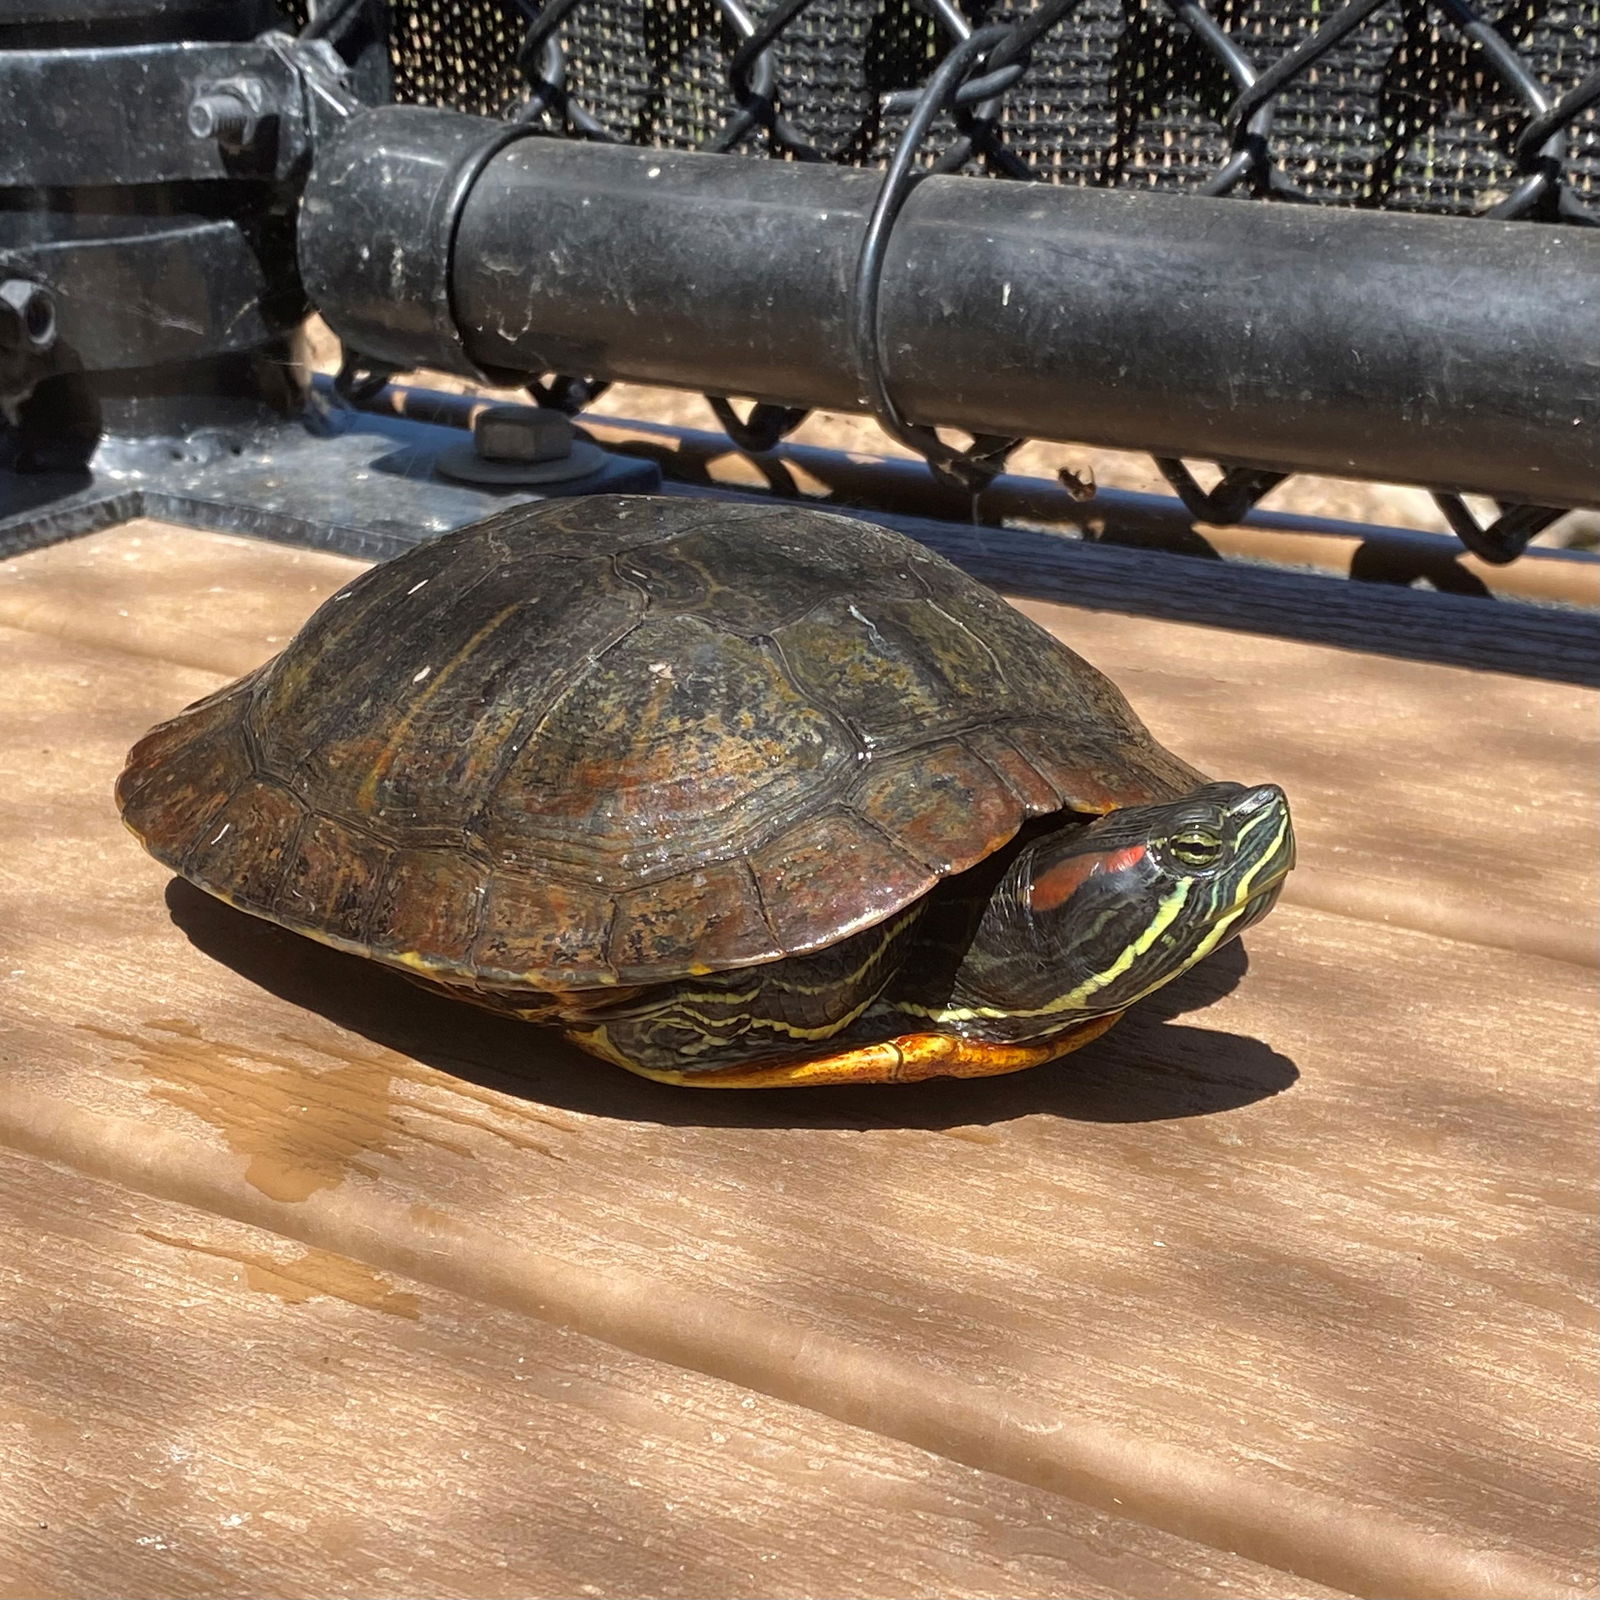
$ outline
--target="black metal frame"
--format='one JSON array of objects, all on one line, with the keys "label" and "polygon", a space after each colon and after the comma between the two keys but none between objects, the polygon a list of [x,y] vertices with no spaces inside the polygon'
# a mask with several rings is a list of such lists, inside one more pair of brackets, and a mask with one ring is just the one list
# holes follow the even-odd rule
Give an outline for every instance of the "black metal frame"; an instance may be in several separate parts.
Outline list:
[{"label": "black metal frame", "polygon": [[[1312,470],[1577,505],[1600,502],[1600,440],[1573,422],[1600,413],[1600,376],[1587,353],[1600,345],[1600,233],[1519,222],[1416,217],[928,175],[904,188],[911,137],[887,173],[526,136],[498,121],[432,108],[390,106],[359,114],[319,157],[302,206],[300,253],[313,298],[345,342],[394,367],[426,364],[525,377],[552,370],[752,397],[776,407],[875,408],[894,431],[964,477],[988,476],[1021,434],[1161,454],[1223,461],[1236,469],[1209,498],[1178,479],[1204,517],[1231,520],[1285,471]],[[930,432],[942,424],[988,433],[976,456],[945,449]],[[453,180],[462,161],[474,162],[470,192]],[[1530,259],[1537,261],[1537,296],[1526,293]],[[751,420],[770,433],[771,410]]]},{"label": "black metal frame", "polygon": [[[541,362],[532,338],[510,352],[468,314],[475,286],[456,260],[456,240],[534,134],[559,132],[599,146],[623,141],[571,85],[573,40],[618,0],[334,0],[301,12],[299,37],[272,28],[273,0],[130,0],[84,24],[73,0],[32,0],[0,20],[0,110],[25,136],[0,140],[0,387],[22,419],[0,435],[0,526],[89,524],[133,494],[174,514],[233,495],[277,497],[283,527],[328,500],[316,485],[277,482],[281,462],[328,428],[304,429],[286,341],[304,308],[288,226],[302,185],[364,104],[387,99],[390,55],[402,90],[419,83],[416,40],[383,34],[429,8],[483,38],[473,93],[501,95],[505,121],[474,123],[446,112],[414,152],[425,166],[453,139],[446,185],[369,182],[344,192],[351,212],[299,250],[313,289],[350,348],[336,391],[351,402],[372,399],[396,370],[424,361],[527,386],[540,404],[578,411],[619,371]],[[1477,462],[1493,455],[1492,399],[1510,401],[1511,422],[1581,459],[1578,470],[1510,473],[1522,498],[1484,527],[1451,484],[1496,490],[1493,475],[1423,473],[1464,545],[1491,562],[1509,561],[1568,504],[1589,503],[1595,392],[1560,342],[1587,338],[1587,324],[1552,329],[1512,306],[1513,256],[1525,249],[1546,322],[1576,313],[1560,296],[1589,247],[1525,244],[1587,229],[1598,217],[1586,196],[1600,175],[1600,70],[1552,87],[1520,49],[1516,6],[1499,16],[1465,0],[1351,0],[1265,63],[1228,16],[1291,12],[1297,0],[1144,0],[1144,15],[1169,17],[1231,86],[1223,155],[1188,184],[1199,207],[1227,194],[1294,203],[1271,215],[1327,213],[1285,171],[1279,109],[1353,37],[1394,7],[1461,49],[1513,104],[1500,131],[1516,180],[1482,212],[1468,256],[1501,254],[1480,328],[1451,323],[1454,367],[1521,359],[1523,386],[1424,382],[1425,397],[1377,393],[1375,413],[1457,409],[1479,430],[1438,461]],[[767,153],[774,178],[825,162],[808,138],[784,52],[820,15],[914,19],[930,71],[880,96],[844,160],[882,167],[851,243],[853,269],[837,290],[852,395],[975,501],[1033,418],[933,393],[904,358],[906,323],[885,293],[890,264],[938,205],[927,183],[958,171],[1033,180],[1016,111],[1043,82],[1051,53],[1101,0],[1045,0],[1033,7],[934,0],[678,0],[675,17],[698,9],[720,29],[723,110],[693,142],[716,153]],[[1157,463],[1194,518],[1237,521],[1290,470],[1381,464],[1279,443],[1253,460],[1248,438],[1176,430],[1156,409],[1116,437],[1057,431],[1052,436],[1131,447],[1166,438]],[[771,450],[817,403],[842,403],[803,381],[768,395],[743,381],[736,339],[725,339],[715,385],[686,367],[665,381],[713,387],[712,408],[741,450]],[[404,245],[404,281],[356,297],[328,251],[377,232]],[[1132,349],[1162,327],[1137,323],[1149,303],[1126,298],[1088,314],[1129,319],[1119,336]],[[1267,245],[1295,228],[1247,221],[1248,209],[1204,222]],[[29,114],[47,98],[67,105],[74,137],[62,142]],[[1456,249],[1461,238],[1442,222],[1405,247]],[[934,431],[944,422],[979,429],[970,448],[954,449]],[[1184,457],[1218,459],[1221,479],[1205,490]],[[105,213],[135,219],[88,238],[81,223]],[[1136,238],[1159,213],[1138,207],[1120,227]],[[1057,227],[1111,215],[1093,207],[1058,213]],[[1030,203],[1007,183],[997,219]],[[726,396],[754,392],[758,406],[742,420]],[[1378,242],[1381,218],[1338,234]],[[1305,389],[1309,435],[1325,395]],[[1600,0],[1559,0],[1582,9],[1600,26]],[[1085,380],[1056,348],[1051,369]],[[1527,454],[1508,424],[1503,451]],[[1558,410],[1577,431],[1554,438]],[[1526,234],[1492,233],[1514,217]],[[1550,505],[1525,491],[1550,486]]]},{"label": "black metal frame", "polygon": [[[87,9],[77,0],[28,0],[0,15],[0,556],[140,515],[283,540],[333,539],[352,553],[379,556],[537,494],[524,485],[492,491],[435,474],[438,458],[462,448],[457,430],[367,416],[308,392],[294,338],[308,311],[294,248],[299,198],[316,150],[364,103],[389,97],[381,9],[370,0],[339,0],[294,38],[272,0],[132,0]],[[652,491],[660,475],[649,463],[609,460],[561,489]],[[351,363],[346,392],[363,393],[358,363]]]}]

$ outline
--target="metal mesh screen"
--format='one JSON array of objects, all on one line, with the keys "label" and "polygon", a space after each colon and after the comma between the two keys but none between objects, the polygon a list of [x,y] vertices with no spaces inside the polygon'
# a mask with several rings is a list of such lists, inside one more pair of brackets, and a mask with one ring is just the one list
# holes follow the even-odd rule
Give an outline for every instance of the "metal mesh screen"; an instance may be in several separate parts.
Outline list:
[{"label": "metal mesh screen", "polygon": [[498,115],[526,92],[514,58],[526,25],[515,6],[492,3],[463,4],[458,0],[410,0],[391,8],[391,53],[395,98],[405,102],[441,106],[481,115]]},{"label": "metal mesh screen", "polygon": [[[1273,170],[1301,198],[1325,203],[1460,214],[1486,211],[1509,200],[1528,167],[1515,145],[1530,116],[1574,89],[1600,66],[1600,0],[1517,0],[1471,7],[1424,0],[1388,0],[1278,89],[1265,142]],[[1258,75],[1340,13],[1315,0],[1219,0],[1210,8],[1151,0],[1082,0],[1038,39],[1024,80],[1007,94],[996,121],[1005,145],[1046,181],[1119,187],[1200,188],[1222,171],[1237,145],[1230,109],[1243,84],[1195,18],[1208,19]],[[781,0],[765,0],[745,11],[726,0],[394,0],[391,24],[398,99],[491,114],[509,111],[529,93],[515,55],[530,22],[546,28],[561,70],[552,113],[629,143],[685,148],[716,147],[742,106],[729,67],[744,36],[771,18]],[[780,119],[761,118],[736,146],[751,153],[786,153],[856,164],[881,165],[902,120],[883,108],[884,95],[921,85],[964,26],[1017,21],[1035,8],[1007,4],[924,5],[918,0],[814,0],[793,10],[771,39],[772,101]],[[1600,111],[1590,104],[1568,118],[1566,148],[1555,156],[1570,217],[1593,200],[1600,185]],[[1508,49],[1511,74],[1474,33],[1483,28]]]},{"label": "metal mesh screen", "polygon": [[[1515,184],[1514,137],[1527,117],[1526,103],[1486,63],[1479,47],[1456,30],[1437,6],[1408,2],[1386,5],[1277,95],[1268,143],[1277,170],[1305,197],[1319,202],[1450,213],[1480,212],[1505,199]],[[1227,110],[1239,90],[1221,59],[1170,8],[1092,0],[1070,25],[1048,33],[1037,48],[1021,107],[1008,107],[1003,127],[1008,145],[1027,157],[1041,176],[1064,182],[1173,188],[1196,187],[1222,168],[1232,150]],[[1595,69],[1600,6],[1540,4],[1485,9],[1483,17],[1512,44],[1553,100]],[[1281,58],[1330,16],[1315,0],[1222,0],[1211,15],[1259,72]],[[1567,181],[1582,195],[1592,192],[1596,175],[1596,126],[1592,110],[1580,120],[1585,139],[1567,161]]]}]

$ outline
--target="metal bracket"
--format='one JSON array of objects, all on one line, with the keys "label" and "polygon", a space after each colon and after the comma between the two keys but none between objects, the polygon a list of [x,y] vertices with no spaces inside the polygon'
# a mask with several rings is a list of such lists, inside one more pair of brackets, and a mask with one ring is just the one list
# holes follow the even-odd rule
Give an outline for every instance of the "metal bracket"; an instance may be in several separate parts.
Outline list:
[{"label": "metal bracket", "polygon": [[93,473],[30,473],[0,470],[0,558],[98,530],[143,514],[183,525],[328,548],[378,559],[512,505],[560,496],[597,492],[651,493],[660,489],[660,469],[653,463],[601,453],[597,468],[584,476],[540,487],[493,488],[449,481],[436,472],[438,457],[462,445],[461,429],[354,410],[333,404],[331,382],[317,379],[314,405],[304,420],[261,431],[245,447],[195,456],[176,449],[158,461],[146,450],[122,465],[113,442],[95,461]]}]

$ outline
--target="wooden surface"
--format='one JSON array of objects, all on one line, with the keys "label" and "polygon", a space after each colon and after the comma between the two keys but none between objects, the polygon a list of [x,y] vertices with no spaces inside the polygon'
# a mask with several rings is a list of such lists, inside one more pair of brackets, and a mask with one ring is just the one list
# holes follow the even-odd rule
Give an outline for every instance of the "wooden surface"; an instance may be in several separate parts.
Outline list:
[{"label": "wooden surface", "polygon": [[1295,802],[1303,866],[1266,924],[1060,1067],[983,1083],[712,1098],[644,1083],[214,904],[146,859],[115,821],[108,792],[126,746],[150,723],[270,653],[355,562],[141,524],[0,563],[0,1146],[0,1325],[0,1595],[1187,1595],[1564,1596],[1596,1592],[1594,1415],[1596,726],[1593,691],[1053,605],[1027,607],[1117,678],[1160,737],[1219,776],[1277,779]]}]

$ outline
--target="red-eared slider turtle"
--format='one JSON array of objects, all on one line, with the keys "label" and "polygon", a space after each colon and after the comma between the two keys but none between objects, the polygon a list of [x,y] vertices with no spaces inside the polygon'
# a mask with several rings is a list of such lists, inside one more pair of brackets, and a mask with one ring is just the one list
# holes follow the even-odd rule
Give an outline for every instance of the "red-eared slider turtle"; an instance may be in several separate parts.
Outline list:
[{"label": "red-eared slider turtle", "polygon": [[324,603],[280,656],[150,732],[133,750],[117,791],[126,823],[157,858],[225,902],[326,943],[388,964],[462,999],[558,1026],[583,1049],[645,1076],[682,1084],[744,1087],[987,1075],[1041,1063],[1076,1047],[1269,909],[1294,858],[1289,813],[1280,789],[1213,782],[1154,742],[1113,684],[1004,601],[925,548],[880,527],[811,510],[607,495],[515,509],[421,546],[364,574]]}]

